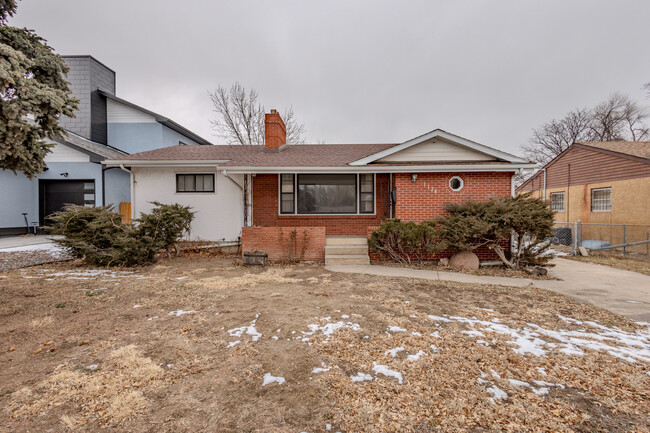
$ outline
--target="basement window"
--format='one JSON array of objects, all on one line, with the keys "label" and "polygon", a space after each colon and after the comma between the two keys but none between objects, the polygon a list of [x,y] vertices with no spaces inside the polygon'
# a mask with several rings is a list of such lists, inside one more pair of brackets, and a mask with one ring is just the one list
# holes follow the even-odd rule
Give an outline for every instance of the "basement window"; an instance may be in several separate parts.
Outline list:
[{"label": "basement window", "polygon": [[552,211],[557,212],[564,212],[565,210],[565,193],[563,192],[556,192],[550,194],[551,208]]},{"label": "basement window", "polygon": [[591,210],[594,212],[602,212],[611,211],[611,188],[599,188],[591,190]]},{"label": "basement window", "polygon": [[207,192],[214,192],[214,174],[176,174],[176,193],[182,193]]}]

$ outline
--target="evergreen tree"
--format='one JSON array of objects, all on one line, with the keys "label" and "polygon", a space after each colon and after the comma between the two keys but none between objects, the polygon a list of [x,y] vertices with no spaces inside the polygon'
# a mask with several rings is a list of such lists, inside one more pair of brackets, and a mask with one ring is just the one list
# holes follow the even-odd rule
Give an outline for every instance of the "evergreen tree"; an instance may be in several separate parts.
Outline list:
[{"label": "evergreen tree", "polygon": [[16,12],[16,0],[0,0],[0,100],[0,167],[4,170],[23,171],[28,178],[33,178],[45,168],[44,158],[54,145],[45,140],[65,137],[65,132],[58,124],[58,120],[61,115],[74,117],[74,112],[77,108],[78,100],[74,98],[65,78],[69,69],[64,60],[40,37],[30,30],[8,26],[6,20]]}]

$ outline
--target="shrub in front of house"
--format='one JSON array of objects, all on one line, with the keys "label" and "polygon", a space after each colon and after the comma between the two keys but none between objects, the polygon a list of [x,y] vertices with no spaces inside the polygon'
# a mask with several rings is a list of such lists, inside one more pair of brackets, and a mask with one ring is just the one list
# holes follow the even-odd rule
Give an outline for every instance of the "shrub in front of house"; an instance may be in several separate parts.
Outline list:
[{"label": "shrub in front of house", "polygon": [[139,266],[153,263],[161,249],[168,249],[185,234],[189,231],[194,214],[189,207],[176,204],[169,205],[153,202],[155,208],[149,213],[143,214],[131,224],[123,223],[120,215],[114,212],[112,206],[89,207],[73,205],[66,206],[63,211],[55,213],[51,218],[52,224],[49,228],[52,234],[63,237],[55,241],[75,257],[82,258],[89,264],[100,266]]},{"label": "shrub in front of house", "polygon": [[446,244],[440,235],[439,229],[436,228],[435,223],[426,221],[419,224],[412,222],[403,222],[398,219],[389,219],[382,223],[379,228],[371,233],[368,243],[372,251],[379,254],[382,258],[388,258],[397,262],[404,263],[410,263],[414,260],[421,262],[430,254],[442,251],[446,248]]},{"label": "shrub in front of house", "polygon": [[[451,203],[445,207],[447,214],[436,221],[441,234],[451,249],[458,251],[471,251],[484,246],[493,250],[507,267],[514,269],[521,269],[527,266],[544,265],[551,257],[546,254],[549,244],[547,240],[553,233],[554,215],[547,203],[539,199],[533,198],[528,195],[521,195],[514,197],[496,197],[486,201],[470,200],[459,204]],[[506,246],[513,236],[515,243],[514,251],[510,255]]]}]

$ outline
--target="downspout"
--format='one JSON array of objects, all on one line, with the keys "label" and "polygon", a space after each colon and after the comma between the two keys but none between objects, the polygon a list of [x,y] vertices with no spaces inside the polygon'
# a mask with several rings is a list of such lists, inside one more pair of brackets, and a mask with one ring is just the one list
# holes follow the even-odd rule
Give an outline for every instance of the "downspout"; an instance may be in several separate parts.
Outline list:
[{"label": "downspout", "polygon": [[546,171],[546,167],[544,167],[543,170],[543,201],[546,201],[546,178],[547,174]]},{"label": "downspout", "polygon": [[129,173],[130,175],[130,191],[131,199],[131,220],[135,219],[135,176],[132,170],[125,168],[123,164],[120,164],[119,168],[125,172]]}]

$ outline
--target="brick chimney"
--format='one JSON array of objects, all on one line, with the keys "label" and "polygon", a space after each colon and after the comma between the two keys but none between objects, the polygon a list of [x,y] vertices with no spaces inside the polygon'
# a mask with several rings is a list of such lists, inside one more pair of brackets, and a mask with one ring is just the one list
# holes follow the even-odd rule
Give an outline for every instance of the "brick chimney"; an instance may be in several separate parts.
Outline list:
[{"label": "brick chimney", "polygon": [[286,144],[286,128],[283,120],[277,110],[272,109],[270,113],[265,113],[265,147],[268,149],[277,149]]}]

